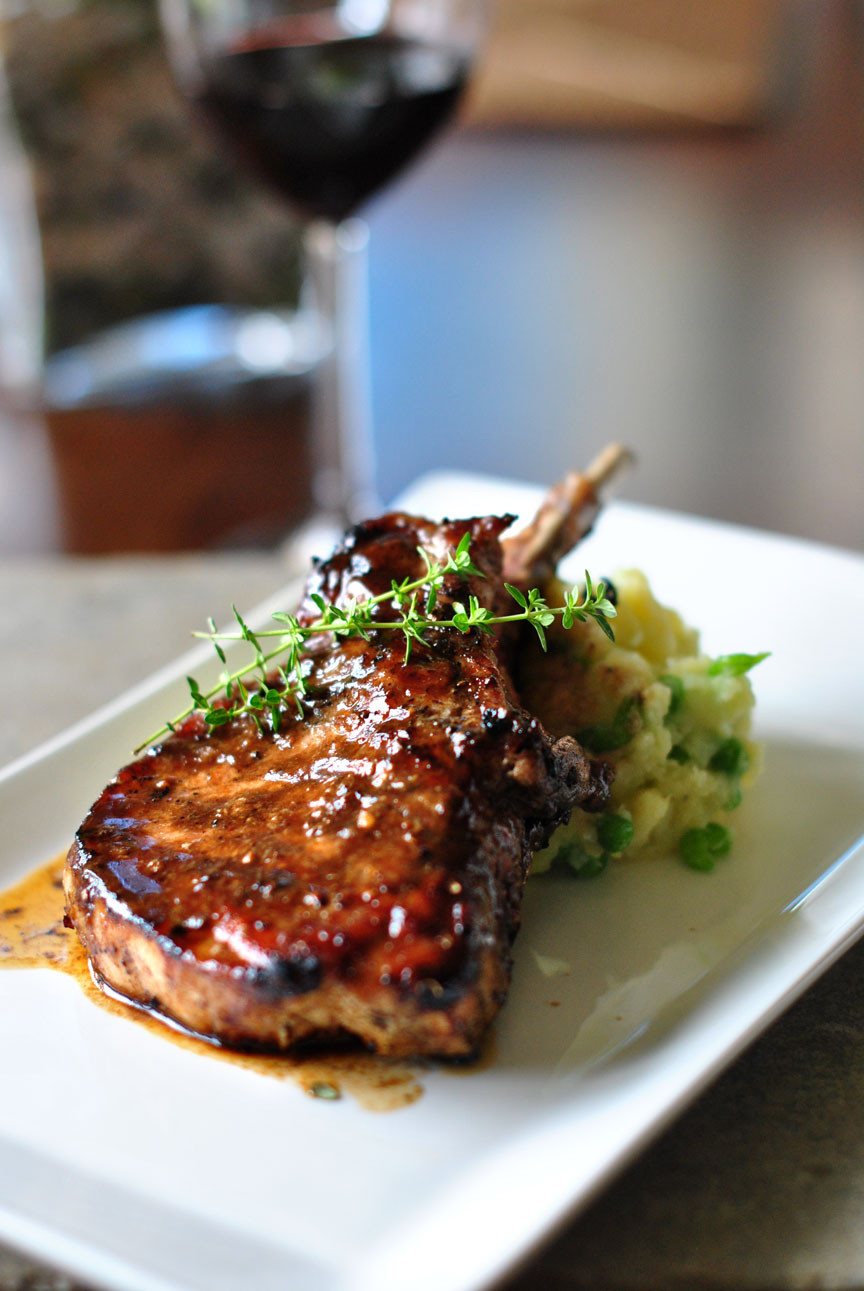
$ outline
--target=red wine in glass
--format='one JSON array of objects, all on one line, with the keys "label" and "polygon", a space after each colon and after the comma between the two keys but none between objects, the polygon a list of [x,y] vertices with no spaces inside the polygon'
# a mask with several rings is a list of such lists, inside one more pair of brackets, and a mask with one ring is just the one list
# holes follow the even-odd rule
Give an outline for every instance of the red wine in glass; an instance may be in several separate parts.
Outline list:
[{"label": "red wine in glass", "polygon": [[299,20],[295,40],[287,41],[284,23],[268,38],[260,31],[255,41],[210,59],[197,98],[206,115],[247,166],[304,213],[337,222],[346,218],[403,168],[451,114],[468,77],[468,61],[463,52],[443,45],[432,45],[384,32],[366,36],[310,40],[310,23]]},{"label": "red wine in glass", "polygon": [[375,505],[371,477],[371,426],[365,329],[365,225],[351,216],[403,168],[450,117],[465,83],[485,23],[485,0],[159,0],[162,18],[178,80],[240,162],[296,208],[306,222],[307,299],[324,337],[317,375],[311,448],[314,464],[311,492],[320,512],[338,522],[357,518]]}]

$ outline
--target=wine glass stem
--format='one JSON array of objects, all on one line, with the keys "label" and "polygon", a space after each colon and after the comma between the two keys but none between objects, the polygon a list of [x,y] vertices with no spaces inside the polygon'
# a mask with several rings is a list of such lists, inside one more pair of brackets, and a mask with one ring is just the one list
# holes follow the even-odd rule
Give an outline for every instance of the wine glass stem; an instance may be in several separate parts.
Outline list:
[{"label": "wine glass stem", "polygon": [[304,239],[309,287],[325,341],[313,396],[311,456],[313,497],[319,512],[343,525],[377,512],[373,470],[368,332],[367,261],[368,228],[362,220],[353,218],[336,225],[319,220],[307,226]]}]

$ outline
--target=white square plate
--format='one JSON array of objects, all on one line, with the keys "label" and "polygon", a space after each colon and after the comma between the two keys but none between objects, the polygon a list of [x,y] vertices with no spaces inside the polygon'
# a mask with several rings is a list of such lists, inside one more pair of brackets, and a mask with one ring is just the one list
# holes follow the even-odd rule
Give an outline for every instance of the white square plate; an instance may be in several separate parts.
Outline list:
[{"label": "white square plate", "polygon": [[[773,650],[755,675],[759,734],[768,744],[765,776],[737,815],[734,855],[708,877],[675,862],[613,867],[596,884],[553,880],[528,886],[511,996],[497,1025],[497,1058],[489,1068],[459,1079],[435,1070],[423,1075],[424,1097],[392,1115],[372,1115],[351,1101],[312,1101],[297,1086],[202,1057],[93,1006],[68,977],[44,971],[0,972],[0,1237],[95,1284],[131,1291],[285,1291],[456,1291],[470,1291],[494,1280],[584,1202],[861,933],[864,922],[864,678],[859,657],[864,610],[864,559],[802,542],[623,504],[612,504],[568,567],[576,579],[586,565],[596,577],[632,564],[646,569],[659,596],[701,627],[708,652]],[[198,650],[0,776],[0,884],[4,887],[64,848],[90,803],[133,745],[183,701],[182,676],[205,655]],[[401,499],[409,509],[430,514],[532,513],[540,491],[511,483],[460,475],[427,477]],[[543,956],[571,964],[569,975],[543,976]],[[288,609],[297,588],[278,599]]]}]

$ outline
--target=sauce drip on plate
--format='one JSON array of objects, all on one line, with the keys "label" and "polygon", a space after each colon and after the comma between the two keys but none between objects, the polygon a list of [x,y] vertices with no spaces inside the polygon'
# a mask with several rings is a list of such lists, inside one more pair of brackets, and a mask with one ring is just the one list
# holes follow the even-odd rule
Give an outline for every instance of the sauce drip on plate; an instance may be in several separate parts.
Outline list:
[{"label": "sauce drip on plate", "polygon": [[260,1074],[293,1080],[313,1097],[336,1100],[347,1093],[369,1111],[389,1111],[410,1105],[422,1095],[421,1066],[356,1051],[317,1053],[298,1055],[266,1054],[231,1050],[187,1032],[160,1015],[142,1009],[117,995],[105,993],[93,980],[88,961],[74,932],[63,925],[64,905],[62,882],[64,855],[33,871],[11,888],[0,892],[0,969],[52,968],[72,976],[90,1000],[114,1015],[133,1020],[191,1051],[228,1061]]}]

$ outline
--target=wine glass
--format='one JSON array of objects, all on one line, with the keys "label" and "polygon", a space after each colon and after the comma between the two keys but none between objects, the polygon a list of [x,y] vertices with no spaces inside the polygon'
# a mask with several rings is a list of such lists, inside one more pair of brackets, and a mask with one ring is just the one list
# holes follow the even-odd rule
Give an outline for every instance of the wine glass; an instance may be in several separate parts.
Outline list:
[{"label": "wine glass", "polygon": [[461,94],[483,28],[483,0],[160,0],[162,19],[176,78],[238,158],[287,201],[303,219],[307,280],[325,340],[312,418],[312,497],[317,510],[341,527],[373,507],[371,427],[366,336],[365,264],[366,226],[354,213],[390,180],[449,118]]}]

